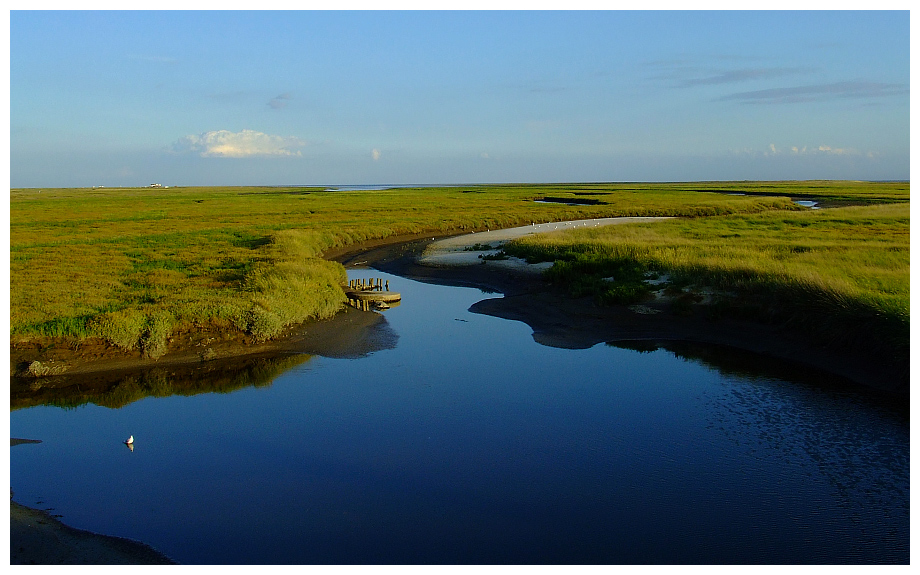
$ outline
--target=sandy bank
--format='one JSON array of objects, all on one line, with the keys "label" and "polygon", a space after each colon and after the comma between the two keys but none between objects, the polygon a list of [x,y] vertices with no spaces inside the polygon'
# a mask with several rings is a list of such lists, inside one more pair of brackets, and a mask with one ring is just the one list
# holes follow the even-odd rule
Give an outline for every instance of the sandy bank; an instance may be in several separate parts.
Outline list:
[{"label": "sandy bank", "polygon": [[[548,263],[529,265],[521,259],[512,257],[507,259],[498,260],[482,259],[480,255],[492,255],[498,252],[502,245],[508,241],[530,235],[576,229],[583,229],[613,225],[658,221],[672,218],[660,217],[615,217],[547,223],[497,230],[490,230],[445,238],[431,242],[417,260],[420,265],[436,267],[443,266],[452,267],[482,264],[495,268],[508,269],[530,274],[539,274],[552,264]],[[473,250],[469,248],[491,246],[491,250]]]}]

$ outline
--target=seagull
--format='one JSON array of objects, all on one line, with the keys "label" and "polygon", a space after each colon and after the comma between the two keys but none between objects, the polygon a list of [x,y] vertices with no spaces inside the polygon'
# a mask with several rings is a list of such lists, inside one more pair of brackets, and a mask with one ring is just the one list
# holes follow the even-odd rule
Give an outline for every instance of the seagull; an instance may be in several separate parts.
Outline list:
[{"label": "seagull", "polygon": [[134,443],[134,439],[132,434],[128,439],[123,442],[128,445],[132,445]]}]

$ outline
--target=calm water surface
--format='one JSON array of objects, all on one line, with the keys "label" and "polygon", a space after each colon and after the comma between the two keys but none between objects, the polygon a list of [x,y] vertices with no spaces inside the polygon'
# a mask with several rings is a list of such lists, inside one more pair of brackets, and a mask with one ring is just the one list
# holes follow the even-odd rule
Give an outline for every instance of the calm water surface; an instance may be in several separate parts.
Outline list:
[{"label": "calm water surface", "polygon": [[[478,290],[427,285],[368,270],[352,272],[352,277],[382,277],[403,294],[403,304],[384,313],[397,344],[356,359],[306,358],[265,386],[189,396],[147,397],[116,410],[91,404],[69,409],[46,406],[12,411],[10,436],[43,440],[11,448],[11,485],[18,503],[51,510],[73,527],[142,540],[182,563],[814,563],[909,562],[909,423],[907,413],[853,391],[833,391],[806,381],[725,369],[663,349],[647,352],[602,345],[584,350],[554,349],[536,344],[527,325],[469,313],[468,306],[488,295]],[[132,433],[136,442],[133,453],[120,442]]]}]

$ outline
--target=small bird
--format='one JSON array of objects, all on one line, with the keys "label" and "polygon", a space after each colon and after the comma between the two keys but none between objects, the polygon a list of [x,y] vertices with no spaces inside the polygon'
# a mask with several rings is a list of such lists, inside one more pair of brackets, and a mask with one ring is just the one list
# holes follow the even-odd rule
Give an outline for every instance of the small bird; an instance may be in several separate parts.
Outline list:
[{"label": "small bird", "polygon": [[128,439],[123,442],[128,445],[132,445],[134,443],[134,439],[132,434]]}]

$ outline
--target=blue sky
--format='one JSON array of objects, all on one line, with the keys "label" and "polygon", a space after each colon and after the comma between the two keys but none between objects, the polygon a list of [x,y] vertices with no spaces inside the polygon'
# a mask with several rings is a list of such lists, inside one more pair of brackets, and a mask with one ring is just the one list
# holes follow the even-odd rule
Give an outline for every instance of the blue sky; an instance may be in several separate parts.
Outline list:
[{"label": "blue sky", "polygon": [[12,187],[127,185],[433,184],[495,182],[658,181],[753,179],[909,179],[910,26],[908,12],[160,12],[17,12],[10,12],[10,174]]}]

